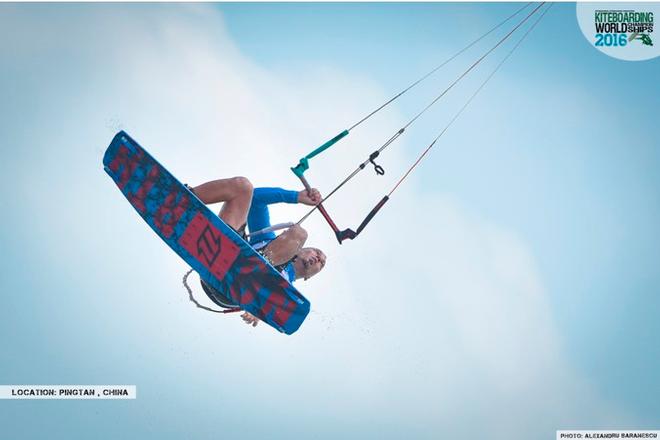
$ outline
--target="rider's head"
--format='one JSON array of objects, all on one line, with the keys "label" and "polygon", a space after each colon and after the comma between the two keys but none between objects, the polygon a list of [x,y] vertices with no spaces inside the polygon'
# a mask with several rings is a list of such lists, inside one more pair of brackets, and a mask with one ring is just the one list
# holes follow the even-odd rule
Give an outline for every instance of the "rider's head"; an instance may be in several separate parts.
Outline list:
[{"label": "rider's head", "polygon": [[301,249],[296,256],[295,264],[296,266],[296,278],[303,278],[307,280],[321,271],[325,265],[326,261],[326,256],[319,248],[307,247]]}]

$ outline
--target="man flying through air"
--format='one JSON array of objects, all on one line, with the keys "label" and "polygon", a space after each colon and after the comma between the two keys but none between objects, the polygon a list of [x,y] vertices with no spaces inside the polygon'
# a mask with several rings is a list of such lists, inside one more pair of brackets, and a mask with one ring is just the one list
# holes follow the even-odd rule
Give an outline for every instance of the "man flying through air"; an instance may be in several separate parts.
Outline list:
[{"label": "man flying through air", "polygon": [[[190,189],[205,205],[224,202],[218,217],[240,234],[244,233],[246,225],[250,232],[260,231],[271,226],[268,205],[275,203],[301,203],[312,206],[322,201],[318,189],[304,190],[299,192],[286,190],[279,188],[254,188],[249,180],[243,176],[234,178],[214,180]],[[290,282],[302,278],[306,280],[321,271],[325,265],[326,256],[320,249],[309,247],[303,248],[308,233],[299,225],[294,225],[277,237],[273,231],[250,236],[249,244],[265,258]],[[225,308],[238,307],[228,296],[214,289],[202,280],[202,286],[207,295],[218,305]],[[241,317],[246,323],[256,326],[260,320],[246,311]]]}]

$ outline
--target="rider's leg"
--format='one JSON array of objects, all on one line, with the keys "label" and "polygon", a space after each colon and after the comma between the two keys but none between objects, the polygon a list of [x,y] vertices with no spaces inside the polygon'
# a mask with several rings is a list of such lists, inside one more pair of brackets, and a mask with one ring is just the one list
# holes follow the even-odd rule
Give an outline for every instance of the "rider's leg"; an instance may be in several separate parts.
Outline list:
[{"label": "rider's leg", "polygon": [[235,177],[226,179],[220,179],[204,183],[194,188],[193,191],[202,202],[206,204],[210,204],[224,202],[219,215],[222,220],[236,230],[241,229],[246,222],[247,215],[250,207],[252,197],[253,187],[250,181],[244,177]]}]

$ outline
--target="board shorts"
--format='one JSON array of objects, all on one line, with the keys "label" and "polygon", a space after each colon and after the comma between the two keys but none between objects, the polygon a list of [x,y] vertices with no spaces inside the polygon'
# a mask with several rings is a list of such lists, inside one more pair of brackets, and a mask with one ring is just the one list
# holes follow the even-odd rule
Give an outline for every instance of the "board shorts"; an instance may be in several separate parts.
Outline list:
[{"label": "board shorts", "polygon": [[200,279],[200,281],[202,288],[211,301],[222,308],[235,308],[240,306],[235,303],[226,295],[212,287]]}]

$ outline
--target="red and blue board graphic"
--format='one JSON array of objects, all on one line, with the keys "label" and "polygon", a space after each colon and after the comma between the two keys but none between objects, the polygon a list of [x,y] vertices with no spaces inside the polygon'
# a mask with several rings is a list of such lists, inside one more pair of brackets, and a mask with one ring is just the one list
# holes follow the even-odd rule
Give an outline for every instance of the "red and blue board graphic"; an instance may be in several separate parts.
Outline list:
[{"label": "red and blue board graphic", "polygon": [[310,303],[278,272],[230,227],[226,224],[125,132],[121,131],[116,135],[105,153],[103,160],[104,169],[112,178],[124,195],[153,230],[211,286],[229,297],[242,308],[282,332],[290,335],[300,327],[310,310]]}]

